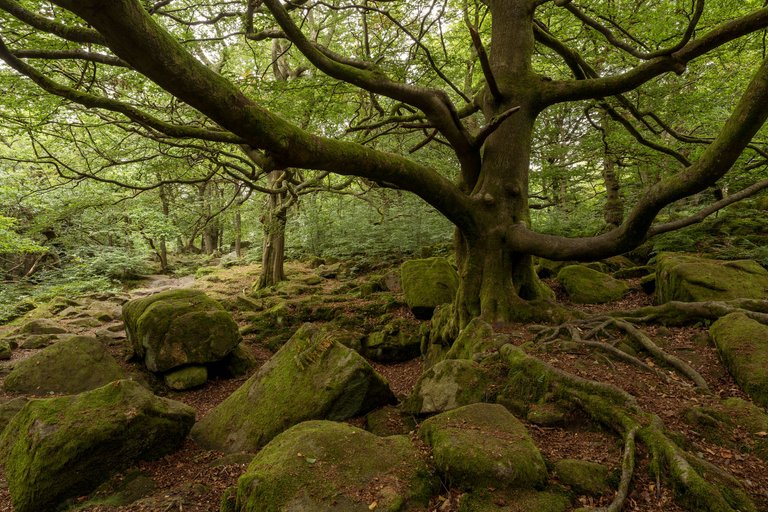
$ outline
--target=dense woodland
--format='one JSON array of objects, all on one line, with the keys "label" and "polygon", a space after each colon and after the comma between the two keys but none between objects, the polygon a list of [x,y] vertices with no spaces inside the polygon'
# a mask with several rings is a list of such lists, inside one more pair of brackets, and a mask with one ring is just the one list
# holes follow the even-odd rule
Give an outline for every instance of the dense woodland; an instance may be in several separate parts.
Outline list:
[{"label": "dense woodland", "polygon": [[[379,361],[363,346],[352,345],[390,379],[415,381],[394,391],[402,416],[420,423],[427,411],[412,408],[413,383],[480,322],[507,342],[464,354],[496,377],[481,401],[501,403],[517,416],[546,430],[519,403],[568,403],[569,419],[577,408],[595,432],[612,433],[599,457],[618,475],[610,493],[573,491],[565,508],[509,504],[507,495],[469,499],[479,492],[441,474],[442,487],[419,506],[404,498],[401,508],[365,494],[363,510],[573,510],[580,506],[611,510],[768,510],[762,478],[744,476],[766,468],[765,455],[746,441],[718,446],[744,457],[728,468],[707,457],[702,416],[718,410],[719,399],[742,398],[764,416],[747,436],[766,435],[765,405],[707,339],[709,326],[729,314],[743,314],[763,326],[768,323],[768,286],[762,294],[683,299],[661,290],[662,260],[670,251],[723,261],[749,260],[750,288],[768,267],[768,59],[768,7],[764,0],[316,0],[206,0],[0,0],[0,335],[50,313],[62,300],[125,301],[144,296],[147,289],[194,287],[216,297],[234,316],[246,346],[261,364],[293,336],[303,321],[332,325],[363,340],[405,321],[420,350],[405,360]],[[385,277],[407,260],[444,257],[457,276],[450,300],[423,318]],[[581,261],[628,284],[615,302],[594,307],[576,299],[557,272]],[[503,401],[517,371],[551,384],[550,393]],[[663,380],[663,400],[649,400],[656,385],[634,388],[632,375],[622,364]],[[533,435],[551,472],[559,448],[553,430]],[[198,393],[210,391],[206,411],[234,390],[231,381],[211,379]],[[699,426],[682,427],[679,421],[697,403]],[[568,359],[590,360],[601,351],[600,369],[586,369]],[[184,510],[218,510],[187,495]],[[235,484],[245,466],[237,466],[229,478],[212,496]],[[239,492],[234,510],[259,510]],[[691,350],[709,354],[689,366],[681,354]],[[162,510],[159,500],[119,510]],[[98,326],[82,323],[74,333],[91,335]],[[150,379],[154,391],[166,397],[168,390]],[[551,356],[554,344],[568,355]]]}]

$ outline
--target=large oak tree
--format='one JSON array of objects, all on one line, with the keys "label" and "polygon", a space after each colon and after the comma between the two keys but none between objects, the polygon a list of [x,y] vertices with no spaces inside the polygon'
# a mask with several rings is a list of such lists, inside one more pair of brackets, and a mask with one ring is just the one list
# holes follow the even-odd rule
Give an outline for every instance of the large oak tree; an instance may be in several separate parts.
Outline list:
[{"label": "large oak tree", "polygon": [[[137,0],[54,0],[50,2],[0,0],[4,20],[0,34],[0,59],[47,92],[86,107],[124,116],[143,129],[165,136],[245,146],[256,152],[265,172],[294,168],[356,176],[384,185],[415,193],[456,225],[456,246],[461,284],[449,321],[455,329],[477,316],[501,322],[535,316],[537,299],[547,299],[547,290],[537,281],[531,261],[534,255],[557,260],[595,259],[626,252],[650,236],[675,226],[653,224],[662,208],[716,184],[732,168],[768,118],[768,63],[755,61],[753,76],[720,129],[696,157],[645,190],[620,224],[593,238],[568,238],[537,233],[530,228],[529,195],[532,147],[537,120],[549,107],[588,100],[605,104],[606,117],[622,118],[605,100],[609,98],[633,111],[626,95],[670,73],[685,74],[687,65],[738,40],[746,40],[768,27],[768,9],[755,2],[742,2],[739,14],[712,22],[706,2],[607,2],[583,0],[486,0],[473,5],[434,1],[429,8],[391,1],[327,2],[256,0],[207,4],[201,11],[185,0],[164,0],[153,4]],[[194,51],[188,40],[195,27],[205,27],[212,39],[226,40],[224,33],[251,40],[272,39],[287,41],[303,55],[312,71],[363,90],[385,122],[416,125],[449,146],[459,167],[455,181],[404,153],[385,152],[343,137],[330,137],[304,129],[269,110],[235,81],[210,65],[204,52]],[[131,80],[149,80],[206,118],[161,117],[131,101],[131,93],[117,80],[96,88],[87,76],[60,78],[44,71],[43,64],[57,60],[78,61],[97,66],[132,70]],[[387,67],[385,56],[371,56],[373,30],[367,23],[374,14],[412,40],[412,53],[419,53],[434,80],[423,81]],[[483,78],[480,88],[457,87],[428,50],[431,43],[471,52]],[[310,15],[313,10],[343,14],[363,41],[359,58],[341,54],[351,47],[313,31]],[[614,14],[624,8],[654,19],[653,7],[688,4],[679,21],[655,33],[637,35]],[[430,29],[446,13],[464,13],[464,39],[429,41]],[[540,65],[542,54],[569,72],[551,77]],[[568,20],[573,37],[541,20],[543,16]],[[598,55],[581,54],[579,38],[589,37]],[[397,17],[423,18],[418,34]],[[268,19],[274,24],[261,32],[254,29],[254,21]],[[382,100],[396,106],[388,113],[381,106]],[[765,186],[761,181],[750,192]]]}]

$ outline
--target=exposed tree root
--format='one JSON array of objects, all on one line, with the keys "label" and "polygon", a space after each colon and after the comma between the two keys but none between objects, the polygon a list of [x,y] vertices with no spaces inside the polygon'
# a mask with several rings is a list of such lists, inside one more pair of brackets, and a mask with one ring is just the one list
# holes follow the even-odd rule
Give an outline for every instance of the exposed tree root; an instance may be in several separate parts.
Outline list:
[{"label": "exposed tree root", "polygon": [[652,341],[647,335],[630,323],[626,321],[617,319],[612,322],[624,331],[636,341],[657,360],[661,361],[674,368],[679,372],[695,383],[698,388],[703,391],[709,393],[709,386],[700,374],[686,363],[680,359],[673,355],[665,352]]},{"label": "exposed tree root", "polygon": [[[560,325],[552,328],[542,327],[536,337],[545,343],[549,343],[564,336],[574,342],[609,353],[616,358],[639,367],[656,375],[666,382],[669,378],[661,372],[653,368],[638,358],[624,352],[612,345],[599,339],[601,337],[611,338],[608,328],[614,327],[625,333],[635,341],[655,359],[659,362],[673,368],[690,380],[703,392],[709,392],[708,385],[701,375],[689,365],[675,356],[667,353],[652,341],[650,337],[626,320],[610,317],[594,317],[590,319]],[[585,335],[580,333],[586,330]]]},{"label": "exposed tree root", "polygon": [[667,325],[683,325],[706,321],[712,321],[731,313],[740,312],[752,319],[764,324],[768,324],[768,300],[744,299],[735,299],[727,301],[687,302],[672,301],[656,306],[650,306],[628,311],[615,311],[608,314],[609,316],[632,321],[636,323],[661,323]]},{"label": "exposed tree root", "polygon": [[542,361],[526,354],[522,349],[506,344],[499,352],[509,367],[507,392],[519,398],[533,402],[550,397],[567,400],[579,407],[595,421],[613,430],[623,437],[625,446],[622,461],[622,476],[614,500],[601,511],[620,512],[627,497],[635,465],[635,443],[637,439],[647,447],[652,457],[651,468],[659,483],[664,479],[674,488],[677,501],[689,510],[707,512],[741,512],[754,511],[755,507],[737,480],[722,470],[687,452],[680,447],[668,436],[660,419],[656,416],[641,410],[632,396],[613,386],[580,378],[554,368]]}]

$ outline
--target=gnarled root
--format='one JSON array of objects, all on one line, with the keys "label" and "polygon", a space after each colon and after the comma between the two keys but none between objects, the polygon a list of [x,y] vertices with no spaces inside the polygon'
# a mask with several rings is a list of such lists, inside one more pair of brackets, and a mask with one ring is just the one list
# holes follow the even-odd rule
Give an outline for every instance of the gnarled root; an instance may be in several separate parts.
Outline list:
[{"label": "gnarled root", "polygon": [[660,482],[663,477],[671,484],[678,502],[689,510],[707,512],[739,512],[754,511],[755,507],[737,480],[718,468],[682,449],[668,436],[659,418],[640,409],[634,397],[614,386],[577,377],[557,369],[540,360],[528,355],[521,349],[512,345],[504,345],[499,352],[509,368],[507,392],[525,400],[538,400],[549,394],[568,401],[579,407],[595,421],[618,433],[624,440],[624,452],[622,458],[622,476],[614,500],[601,511],[620,512],[626,499],[635,466],[635,443],[637,439],[647,447],[652,457],[652,470]]},{"label": "gnarled root", "polygon": [[699,390],[708,393],[709,387],[704,378],[687,363],[673,355],[666,352],[653,342],[650,337],[627,320],[611,317],[595,317],[589,319],[561,325],[552,328],[542,327],[537,335],[537,339],[546,344],[564,337],[574,342],[606,352],[618,359],[641,368],[665,381],[669,380],[666,375],[637,358],[620,350],[613,345],[599,338],[612,338],[609,329],[613,327],[625,333],[633,339],[657,361],[674,369],[694,383]]}]

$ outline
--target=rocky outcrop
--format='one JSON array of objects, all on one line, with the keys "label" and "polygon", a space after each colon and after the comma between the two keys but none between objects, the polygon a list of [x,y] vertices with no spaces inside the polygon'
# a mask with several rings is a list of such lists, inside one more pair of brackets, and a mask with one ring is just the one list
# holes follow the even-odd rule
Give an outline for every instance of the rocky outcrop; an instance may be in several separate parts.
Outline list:
[{"label": "rocky outcrop", "polygon": [[430,497],[438,482],[429,472],[423,456],[406,436],[379,437],[346,424],[327,421],[309,421],[297,425],[276,437],[258,453],[238,482],[237,489],[225,496],[221,509],[234,512],[366,512],[373,510],[384,512],[395,512],[426,509]]},{"label": "rocky outcrop", "polygon": [[445,258],[433,258],[405,261],[401,267],[401,284],[406,303],[416,317],[420,319],[429,319],[438,305],[453,302],[460,282],[457,272]]},{"label": "rocky outcrop", "polygon": [[659,303],[674,301],[694,302],[743,298],[762,299],[768,296],[768,271],[753,260],[728,261],[700,258],[692,255],[669,253],[658,256],[656,271],[656,296]]},{"label": "rocky outcrop", "polygon": [[237,325],[227,311],[217,302],[198,290],[181,289],[167,291],[127,302],[123,307],[123,315],[128,340],[132,343],[136,356],[140,357],[151,372],[163,372],[190,364],[204,364],[221,360],[235,348],[241,339]]},{"label": "rocky outcrop", "polygon": [[582,265],[570,265],[561,269],[557,276],[558,282],[562,285],[571,301],[575,303],[590,304],[598,304],[611,302],[620,299],[628,292],[629,288],[627,284],[614,278],[609,275]]},{"label": "rocky outcrop", "polygon": [[278,434],[298,423],[312,419],[342,420],[365,413],[396,400],[387,382],[356,352],[338,343],[332,333],[311,324],[304,324],[285,345],[244,384],[195,426],[192,433],[194,439],[203,446],[224,451],[256,451]]},{"label": "rocky outcrop", "polygon": [[4,462],[11,496],[16,512],[33,512],[58,509],[67,499],[87,494],[115,473],[141,460],[157,458],[173,451],[181,445],[194,421],[195,410],[181,403],[157,397],[133,381],[121,380],[82,394],[30,401],[14,417],[0,438],[0,456]]},{"label": "rocky outcrop", "polygon": [[32,356],[17,363],[5,380],[3,388],[7,391],[43,395],[51,393],[77,393],[93,389],[125,377],[124,372],[102,343],[93,337],[75,336],[45,348]]}]

